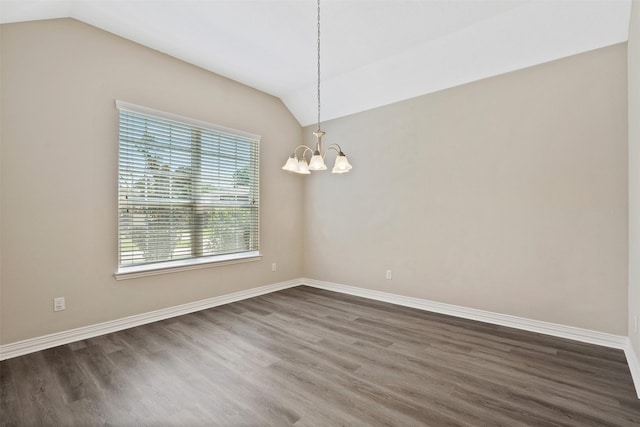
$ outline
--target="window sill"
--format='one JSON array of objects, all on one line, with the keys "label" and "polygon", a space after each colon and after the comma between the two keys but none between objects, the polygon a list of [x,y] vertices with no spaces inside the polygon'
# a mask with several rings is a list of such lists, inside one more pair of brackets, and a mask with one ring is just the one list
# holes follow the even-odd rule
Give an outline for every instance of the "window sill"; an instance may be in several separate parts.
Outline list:
[{"label": "window sill", "polygon": [[257,261],[261,260],[262,256],[258,251],[253,251],[237,254],[233,254],[207,257],[173,261],[137,266],[119,268],[114,274],[115,280],[122,280],[148,276],[173,273],[183,271],[206,268]]}]

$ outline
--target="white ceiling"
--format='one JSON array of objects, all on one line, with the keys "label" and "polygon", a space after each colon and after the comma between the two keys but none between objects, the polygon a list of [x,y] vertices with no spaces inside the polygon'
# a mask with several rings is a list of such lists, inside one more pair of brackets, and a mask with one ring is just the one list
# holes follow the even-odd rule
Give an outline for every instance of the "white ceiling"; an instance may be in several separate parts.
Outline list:
[{"label": "white ceiling", "polygon": [[[321,8],[322,120],[328,120],[578,53],[626,41],[632,0],[323,0]],[[303,126],[317,121],[316,87],[316,1],[306,0],[0,0],[0,23],[6,23],[65,17],[74,18],[279,97]]]}]

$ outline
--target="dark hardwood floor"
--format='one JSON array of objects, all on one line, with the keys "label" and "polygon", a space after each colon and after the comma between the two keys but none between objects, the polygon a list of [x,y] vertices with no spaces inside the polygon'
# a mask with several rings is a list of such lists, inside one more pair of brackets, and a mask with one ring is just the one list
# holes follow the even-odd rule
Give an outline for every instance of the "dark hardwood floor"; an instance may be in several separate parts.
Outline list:
[{"label": "dark hardwood floor", "polygon": [[306,287],[298,287],[247,300],[30,354],[0,362],[0,423],[4,426],[70,425],[83,426],[288,426],[386,426],[640,426],[640,407],[622,351],[422,311]]}]

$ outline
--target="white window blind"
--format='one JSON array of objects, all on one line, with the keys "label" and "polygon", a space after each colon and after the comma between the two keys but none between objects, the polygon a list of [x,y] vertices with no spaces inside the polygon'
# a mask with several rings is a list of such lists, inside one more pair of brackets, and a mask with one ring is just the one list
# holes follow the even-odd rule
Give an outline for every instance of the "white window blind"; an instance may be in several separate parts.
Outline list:
[{"label": "white window blind", "polygon": [[233,254],[252,253],[259,250],[259,136],[250,134],[117,101],[116,105],[119,111],[119,191],[118,200],[119,268],[165,263],[169,261],[194,259],[201,263],[202,258]]}]

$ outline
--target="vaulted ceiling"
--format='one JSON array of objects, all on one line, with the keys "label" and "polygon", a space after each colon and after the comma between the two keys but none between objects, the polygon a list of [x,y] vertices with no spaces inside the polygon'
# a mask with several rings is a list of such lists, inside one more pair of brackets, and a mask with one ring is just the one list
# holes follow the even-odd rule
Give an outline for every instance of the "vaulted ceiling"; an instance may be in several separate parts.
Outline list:
[{"label": "vaulted ceiling", "polygon": [[[322,120],[336,118],[473,81],[626,41],[632,0],[323,0],[321,6]],[[316,30],[317,6],[315,0],[144,0],[0,0],[0,23],[6,23],[65,17],[74,18],[281,98],[302,126],[315,123],[317,116],[316,93]]]}]

